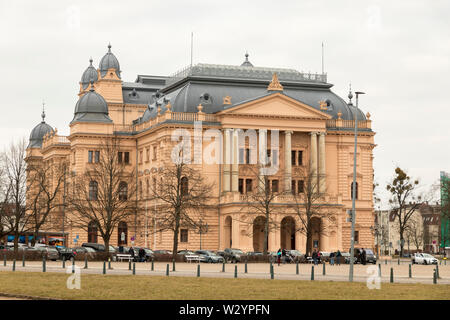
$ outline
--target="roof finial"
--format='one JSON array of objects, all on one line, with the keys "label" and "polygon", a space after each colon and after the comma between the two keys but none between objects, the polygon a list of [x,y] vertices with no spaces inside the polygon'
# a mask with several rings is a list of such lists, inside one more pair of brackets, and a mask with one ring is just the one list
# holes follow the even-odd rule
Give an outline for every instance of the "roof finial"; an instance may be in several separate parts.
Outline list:
[{"label": "roof finial", "polygon": [[45,112],[45,102],[43,99],[42,106],[42,112],[41,116],[42,118],[42,122],[45,122],[45,115],[46,117]]},{"label": "roof finial", "polygon": [[112,47],[110,42],[109,41],[108,48],[108,52],[111,52],[111,47]]},{"label": "roof finial", "polygon": [[92,66],[93,60],[91,56],[89,60],[91,66]]},{"label": "roof finial", "polygon": [[248,51],[246,51],[245,58],[246,58],[246,62],[248,62],[248,58],[249,56]]},{"label": "roof finial", "polygon": [[349,85],[349,95],[348,93],[349,103],[347,104],[352,105],[353,105],[351,100],[353,97],[352,91],[351,88],[351,82]]},{"label": "roof finial", "polygon": [[94,82],[91,78],[90,83],[90,90],[91,92],[95,91],[94,86]]},{"label": "roof finial", "polygon": [[272,79],[267,88],[268,91],[283,91],[283,87],[279,81],[278,78],[277,73],[273,73]]}]

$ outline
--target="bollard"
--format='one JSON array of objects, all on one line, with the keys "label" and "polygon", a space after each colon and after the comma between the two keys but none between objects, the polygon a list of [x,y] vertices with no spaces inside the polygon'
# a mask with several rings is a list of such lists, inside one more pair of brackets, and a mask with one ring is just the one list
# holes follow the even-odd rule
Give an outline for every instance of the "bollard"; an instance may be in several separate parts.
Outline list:
[{"label": "bollard", "polygon": [[65,269],[65,256],[63,256],[62,261],[62,268]]},{"label": "bollard", "polygon": [[387,265],[387,258],[385,261],[385,265]]},{"label": "bollard", "polygon": [[198,264],[197,267],[197,277],[200,277],[200,264]]},{"label": "bollard", "polygon": [[314,280],[314,266],[312,266],[311,273],[311,280]]},{"label": "bollard", "polygon": [[176,271],[175,266],[175,260],[173,260],[172,263],[172,271]]},{"label": "bollard", "polygon": [[296,265],[296,275],[299,275],[299,265],[297,260]]},{"label": "bollard", "polygon": [[224,260],[222,268],[222,272],[225,272],[225,262]]},{"label": "bollard", "polygon": [[111,263],[111,259],[109,256],[108,261],[108,270],[112,270]]},{"label": "bollard", "polygon": [[378,264],[378,275],[381,279],[381,264]]},{"label": "bollard", "polygon": [[248,273],[247,264],[247,260],[245,263],[245,273]]},{"label": "bollard", "polygon": [[270,268],[271,279],[274,279],[274,271],[273,266],[271,263]]},{"label": "bollard", "polygon": [[106,261],[104,261],[103,264],[103,274],[106,274]]},{"label": "bollard", "polygon": [[133,270],[132,274],[135,275],[136,273],[135,266],[135,262],[133,262]]},{"label": "bollard", "polygon": [[169,264],[167,264],[166,271],[166,276],[169,276]]},{"label": "bollard", "polygon": [[409,278],[412,278],[412,267],[410,263],[409,266]]},{"label": "bollard", "polygon": [[434,269],[433,276],[433,284],[437,284],[437,278],[436,269]]},{"label": "bollard", "polygon": [[72,261],[72,273],[75,273],[75,258],[73,258]]},{"label": "bollard", "polygon": [[25,252],[24,250],[22,257],[22,267],[25,267]]},{"label": "bollard", "polygon": [[152,258],[151,271],[154,271],[154,261]]},{"label": "bollard", "polygon": [[443,260],[439,260],[439,265],[441,265],[442,261]]},{"label": "bollard", "polygon": [[131,272],[131,260],[129,260],[129,269]]},{"label": "bollard", "polygon": [[398,258],[398,265],[400,265],[400,258]]},{"label": "bollard", "polygon": [[326,270],[325,261],[323,264],[323,275],[326,275]]},{"label": "bollard", "polygon": [[43,272],[46,272],[46,260],[44,255],[43,257],[43,263],[42,268],[43,266]]},{"label": "bollard", "polygon": [[439,273],[439,268],[437,264],[436,267],[436,277],[439,279],[440,278]]},{"label": "bollard", "polygon": [[85,264],[84,269],[88,269],[88,262],[87,255],[85,255]]},{"label": "bollard", "polygon": [[391,266],[390,273],[390,283],[393,283],[394,281],[394,276],[393,269]]},{"label": "bollard", "polygon": [[7,262],[6,255],[7,254],[4,254],[4,265],[5,267],[7,265],[6,260]]},{"label": "bollard", "polygon": [[13,259],[12,271],[15,271],[16,265],[16,259]]},{"label": "bollard", "polygon": [[237,278],[237,265],[235,265],[234,279],[235,278]]}]

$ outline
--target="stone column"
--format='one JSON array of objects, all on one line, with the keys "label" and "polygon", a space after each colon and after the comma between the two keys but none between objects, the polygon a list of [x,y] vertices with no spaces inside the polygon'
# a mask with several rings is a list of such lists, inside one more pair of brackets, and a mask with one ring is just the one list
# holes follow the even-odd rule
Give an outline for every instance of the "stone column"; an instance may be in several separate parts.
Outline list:
[{"label": "stone column", "polygon": [[285,186],[284,188],[286,192],[287,192],[291,191],[292,183],[291,185],[292,173],[292,164],[291,155],[292,157],[291,148],[291,136],[293,132],[291,131],[286,131],[285,134],[285,143],[284,147],[285,153]]},{"label": "stone column", "polygon": [[231,191],[234,192],[238,192],[238,185],[239,169],[238,165],[239,161],[239,148],[238,141],[239,143],[238,134],[238,130],[235,129],[233,132],[232,141],[232,155],[231,176]]},{"label": "stone column", "polygon": [[326,188],[326,165],[325,144],[325,137],[326,133],[324,132],[320,132],[319,137],[319,191],[320,193],[324,193]]},{"label": "stone column", "polygon": [[261,174],[261,170],[259,170],[263,167],[262,163],[262,159],[268,154],[266,154],[267,150],[267,132],[263,130],[260,130],[258,136],[258,172],[258,192],[264,192],[265,188],[265,179],[264,175]]},{"label": "stone column", "polygon": [[230,134],[230,130],[225,128],[224,133],[224,146],[223,173],[223,191],[225,192],[229,192],[230,190],[230,165],[231,161]]},{"label": "stone column", "polygon": [[309,174],[313,175],[309,178],[312,179],[312,186],[316,185],[316,181],[318,173],[317,149],[317,132],[312,132],[310,133],[311,137],[311,145],[310,158],[310,162],[311,168]]}]

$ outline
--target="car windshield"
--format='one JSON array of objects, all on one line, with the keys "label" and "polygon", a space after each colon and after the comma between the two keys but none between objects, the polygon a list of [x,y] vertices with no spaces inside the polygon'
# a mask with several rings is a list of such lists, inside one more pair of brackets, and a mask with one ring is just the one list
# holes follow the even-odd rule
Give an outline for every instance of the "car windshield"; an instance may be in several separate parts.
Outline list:
[{"label": "car windshield", "polygon": [[239,254],[243,254],[243,251],[242,251],[238,249],[232,249],[232,252],[235,253]]},{"label": "car windshield", "polygon": [[366,251],[366,255],[367,254],[373,255],[374,254],[372,250],[368,249],[364,250]]}]

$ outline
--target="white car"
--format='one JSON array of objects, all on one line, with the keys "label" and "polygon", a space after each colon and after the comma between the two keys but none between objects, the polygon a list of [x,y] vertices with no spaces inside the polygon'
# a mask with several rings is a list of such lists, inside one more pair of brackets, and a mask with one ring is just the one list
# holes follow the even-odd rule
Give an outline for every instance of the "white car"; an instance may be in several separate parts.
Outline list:
[{"label": "white car", "polygon": [[438,260],[431,255],[430,254],[422,253],[415,253],[412,259],[412,264],[423,264],[427,265],[432,264],[438,264]]}]

